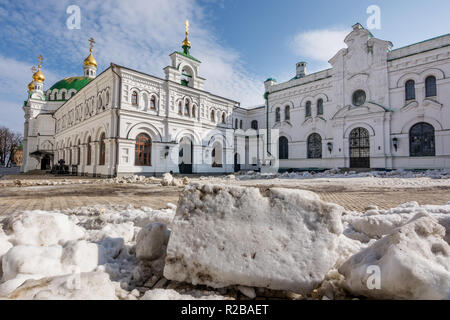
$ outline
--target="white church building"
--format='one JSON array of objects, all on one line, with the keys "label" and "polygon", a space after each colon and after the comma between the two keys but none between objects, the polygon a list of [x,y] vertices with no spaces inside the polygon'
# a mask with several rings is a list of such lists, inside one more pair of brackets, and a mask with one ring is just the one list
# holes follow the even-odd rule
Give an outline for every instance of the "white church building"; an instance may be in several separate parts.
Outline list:
[{"label": "white church building", "polygon": [[62,159],[69,165],[76,165],[78,173],[97,176],[118,176],[132,173],[154,175],[166,172],[180,173],[227,173],[240,170],[257,169],[294,170],[338,168],[411,169],[450,168],[450,34],[394,50],[391,42],[378,39],[357,23],[345,40],[347,48],[341,50],[329,61],[332,68],[308,75],[305,61],[297,64],[295,78],[280,84],[271,78],[265,81],[265,105],[251,109],[241,108],[238,102],[204,91],[205,79],[200,76],[199,69],[201,62],[189,54],[191,45],[188,39],[188,24],[182,51],[170,54],[171,65],[166,66],[164,79],[111,63],[110,67],[97,76],[97,63],[92,52],[84,62],[84,76],[62,79],[44,91],[45,78],[41,71],[41,60],[29,86],[28,98],[23,107],[25,114],[23,172],[48,168]]}]

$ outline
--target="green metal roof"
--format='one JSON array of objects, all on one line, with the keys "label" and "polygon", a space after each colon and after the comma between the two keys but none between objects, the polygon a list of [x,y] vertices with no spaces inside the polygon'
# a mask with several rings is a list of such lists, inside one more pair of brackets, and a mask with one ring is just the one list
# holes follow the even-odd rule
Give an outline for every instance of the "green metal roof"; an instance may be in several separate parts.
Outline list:
[{"label": "green metal roof", "polygon": [[201,62],[201,61],[195,58],[189,54],[182,52],[176,51],[177,53],[189,58],[195,61],[200,62]]},{"label": "green metal roof", "polygon": [[68,91],[71,89],[75,89],[77,92],[83,88],[85,86],[92,80],[94,80],[92,78],[82,77],[70,77],[61,80],[55,83],[49,90],[58,89],[58,90],[62,89],[66,89]]}]

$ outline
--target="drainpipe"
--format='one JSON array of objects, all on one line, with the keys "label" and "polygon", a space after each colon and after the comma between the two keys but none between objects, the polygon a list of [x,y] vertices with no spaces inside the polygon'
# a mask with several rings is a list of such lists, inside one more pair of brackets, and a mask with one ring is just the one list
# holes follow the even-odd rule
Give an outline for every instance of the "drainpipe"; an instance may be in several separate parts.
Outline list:
[{"label": "drainpipe", "polygon": [[116,135],[115,139],[116,143],[115,167],[114,176],[116,177],[118,176],[118,172],[119,152],[119,145],[120,125],[120,111],[122,92],[122,79],[120,75],[115,71],[115,64],[111,63],[111,68],[112,72],[116,74],[118,76],[119,80],[119,99],[116,110],[116,117],[117,121],[116,128]]},{"label": "drainpipe", "polygon": [[269,119],[269,101],[268,103],[269,94],[271,93],[267,92],[264,94],[264,98],[266,103],[266,122],[267,134],[266,149],[267,153],[271,156],[272,156],[271,152],[269,150],[270,139],[271,135],[270,136]]}]

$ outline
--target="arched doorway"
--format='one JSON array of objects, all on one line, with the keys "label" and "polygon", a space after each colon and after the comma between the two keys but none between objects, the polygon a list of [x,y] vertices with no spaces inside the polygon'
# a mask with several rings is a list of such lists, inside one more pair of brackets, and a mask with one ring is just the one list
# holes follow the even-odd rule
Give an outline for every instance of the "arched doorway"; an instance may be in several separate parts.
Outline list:
[{"label": "arched doorway", "polygon": [[180,140],[179,145],[179,172],[182,174],[192,174],[193,154],[193,145],[192,140],[188,137],[184,137]]},{"label": "arched doorway", "polygon": [[216,142],[213,144],[213,148],[211,153],[212,159],[212,167],[221,168],[223,163],[222,160],[222,151],[223,153],[222,145],[218,142]]},{"label": "arched doorway", "polygon": [[423,123],[418,123],[411,128],[409,133],[410,143],[410,156],[414,157],[436,156],[435,143],[435,130],[433,126],[427,123]]},{"label": "arched doorway", "polygon": [[283,136],[279,138],[279,159],[281,160],[285,160],[289,159],[289,143],[287,138]]},{"label": "arched doorway", "polygon": [[239,172],[241,170],[240,161],[240,155],[237,153],[235,153],[234,158],[234,172]]},{"label": "arched doorway", "polygon": [[349,140],[350,144],[350,168],[370,168],[370,138],[369,131],[364,128],[356,128],[351,131]]}]

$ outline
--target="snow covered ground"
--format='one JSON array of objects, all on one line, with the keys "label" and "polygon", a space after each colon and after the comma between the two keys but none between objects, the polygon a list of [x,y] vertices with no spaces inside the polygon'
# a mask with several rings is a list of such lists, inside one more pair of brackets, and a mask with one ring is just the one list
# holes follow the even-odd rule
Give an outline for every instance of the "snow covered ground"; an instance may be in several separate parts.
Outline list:
[{"label": "snow covered ground", "polygon": [[[449,171],[432,171],[421,173],[406,172],[346,174],[329,172],[310,177],[306,174],[287,174],[267,177],[257,174],[187,179],[129,177],[105,180],[100,183],[160,183],[172,186],[188,185],[179,207],[169,203],[166,209],[156,210],[144,207],[102,206],[90,206],[61,211],[28,211],[0,218],[0,299],[231,299],[245,297],[249,298],[322,299],[382,298],[395,299],[450,299],[450,195],[439,205],[420,205],[413,201],[388,210],[382,210],[368,203],[366,212],[352,212],[340,209],[340,222],[333,222],[333,236],[326,236],[327,222],[318,228],[320,217],[334,206],[321,202],[314,193],[279,189],[249,191],[245,184],[257,182],[269,187],[280,185],[301,187],[304,183],[321,185],[321,180],[332,179],[334,183],[350,178],[355,189],[364,184],[373,186],[398,183],[413,188],[421,183],[450,185]],[[220,273],[221,259],[205,260],[206,255],[192,254],[193,248],[224,247],[224,260],[234,261],[226,266],[228,275],[244,267],[235,255],[241,235],[253,235],[259,242],[252,244],[258,251],[256,262],[257,278],[244,281]],[[213,278],[204,280],[198,275],[175,279],[170,271],[164,272],[167,247],[169,248],[171,265],[182,253],[191,265],[206,266],[214,271]],[[191,181],[201,184],[222,184],[228,191],[221,194],[212,185],[204,195],[193,192]],[[320,265],[327,270],[308,276],[310,261],[300,259],[322,259],[325,252],[328,260]],[[281,276],[276,274],[277,268],[267,266],[275,262],[271,257],[277,257],[276,263],[285,260],[287,268]],[[286,212],[286,220],[295,219],[284,225],[282,220],[271,222],[270,215],[276,212]],[[268,197],[282,208],[271,213],[271,205],[255,210]],[[182,232],[198,225],[204,226],[197,239]],[[259,236],[264,228],[277,230],[270,242]],[[210,214],[216,213],[219,220],[223,209],[228,223],[213,223]],[[258,287],[260,279],[274,283],[275,290]],[[220,231],[220,241],[205,237]],[[253,205],[248,207],[236,204],[251,200]],[[328,238],[329,245],[312,245]],[[184,264],[176,264],[177,271],[182,274]],[[271,250],[279,251],[276,255],[263,255]],[[376,287],[380,281],[380,289],[371,289],[370,283]],[[307,233],[308,243],[300,241]],[[294,271],[296,261],[303,265]],[[249,223],[239,223],[243,216]],[[231,241],[226,246],[222,241]],[[380,268],[379,280],[376,272]]]}]

